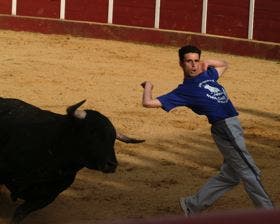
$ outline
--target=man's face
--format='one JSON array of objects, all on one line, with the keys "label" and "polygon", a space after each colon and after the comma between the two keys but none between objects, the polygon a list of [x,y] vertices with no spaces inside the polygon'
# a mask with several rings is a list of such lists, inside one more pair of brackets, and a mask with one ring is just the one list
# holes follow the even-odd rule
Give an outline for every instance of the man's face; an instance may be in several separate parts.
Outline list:
[{"label": "man's face", "polygon": [[182,68],[184,72],[185,76],[194,77],[201,73],[200,65],[200,61],[199,54],[197,53],[188,53],[184,55],[184,60],[182,61],[180,61],[180,65]]}]

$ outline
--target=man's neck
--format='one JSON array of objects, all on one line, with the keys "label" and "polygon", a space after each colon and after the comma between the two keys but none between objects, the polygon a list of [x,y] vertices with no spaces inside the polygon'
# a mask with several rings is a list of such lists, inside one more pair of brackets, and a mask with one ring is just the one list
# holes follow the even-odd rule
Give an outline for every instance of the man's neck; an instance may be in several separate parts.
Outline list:
[{"label": "man's neck", "polygon": [[192,74],[186,73],[188,74],[184,73],[184,79],[192,79],[196,77],[200,74],[202,73],[196,74]]}]

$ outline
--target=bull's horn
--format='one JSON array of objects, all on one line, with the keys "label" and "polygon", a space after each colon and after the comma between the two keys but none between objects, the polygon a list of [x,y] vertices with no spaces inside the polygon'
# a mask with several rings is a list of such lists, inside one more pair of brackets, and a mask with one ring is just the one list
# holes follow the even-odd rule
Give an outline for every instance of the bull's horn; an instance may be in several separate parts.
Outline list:
[{"label": "bull's horn", "polygon": [[68,107],[67,110],[67,114],[73,116],[75,116],[75,112],[81,105],[85,103],[86,100],[84,100],[78,103]]},{"label": "bull's horn", "polygon": [[133,143],[133,144],[137,143],[141,143],[145,141],[145,140],[136,139],[128,137],[122,134],[117,132],[116,136],[116,140],[117,139],[123,142],[128,143]]}]

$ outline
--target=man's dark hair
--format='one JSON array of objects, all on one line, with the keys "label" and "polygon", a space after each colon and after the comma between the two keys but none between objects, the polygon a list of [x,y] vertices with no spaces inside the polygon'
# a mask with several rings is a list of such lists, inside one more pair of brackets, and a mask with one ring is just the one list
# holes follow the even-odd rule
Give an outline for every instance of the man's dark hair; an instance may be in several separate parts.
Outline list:
[{"label": "man's dark hair", "polygon": [[178,52],[179,53],[179,57],[180,61],[184,61],[184,55],[188,53],[197,53],[199,54],[199,58],[200,58],[201,52],[201,50],[194,46],[190,45],[186,45],[186,46],[181,47]]}]

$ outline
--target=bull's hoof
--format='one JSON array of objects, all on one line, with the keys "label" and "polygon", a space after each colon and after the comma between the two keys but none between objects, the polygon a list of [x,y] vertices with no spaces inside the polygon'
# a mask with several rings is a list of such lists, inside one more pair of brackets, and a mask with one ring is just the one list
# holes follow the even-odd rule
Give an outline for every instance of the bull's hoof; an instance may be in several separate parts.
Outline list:
[{"label": "bull's hoof", "polygon": [[21,218],[13,218],[10,222],[10,224],[20,224],[22,220]]},{"label": "bull's hoof", "polygon": [[10,224],[20,224],[26,216],[26,215],[23,214],[23,213],[16,210],[15,213],[10,222]]}]

